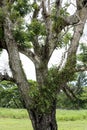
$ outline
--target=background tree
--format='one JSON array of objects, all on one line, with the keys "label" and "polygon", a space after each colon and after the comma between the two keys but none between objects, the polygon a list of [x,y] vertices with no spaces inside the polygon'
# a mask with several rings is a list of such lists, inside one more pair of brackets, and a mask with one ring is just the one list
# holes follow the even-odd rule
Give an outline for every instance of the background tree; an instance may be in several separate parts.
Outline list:
[{"label": "background tree", "polygon": [[23,106],[21,102],[22,102],[21,99],[21,97],[18,91],[18,87],[16,85],[9,81],[2,81],[0,84],[0,107],[16,108],[23,108]]},{"label": "background tree", "polygon": [[[76,55],[79,44],[80,37],[82,36],[84,27],[87,17],[87,9],[86,2],[82,1],[76,0],[76,8],[77,6],[76,12],[72,15],[70,16],[67,12],[67,8],[70,4],[65,4],[64,8],[62,5],[62,1],[60,0],[52,0],[54,1],[46,0],[34,0],[33,2],[26,0],[18,0],[10,1],[2,0],[0,3],[0,48],[4,48],[7,50],[9,57],[9,63],[13,76],[12,78],[7,75],[0,75],[0,79],[3,80],[3,79],[12,80],[16,83],[19,88],[19,89],[27,110],[31,119],[34,130],[57,130],[57,124],[55,116],[56,112],[56,104],[57,94],[59,93],[60,89],[63,89],[66,93],[66,90],[67,90],[72,93],[73,96],[75,97],[71,91],[71,90],[65,88],[68,88],[67,84],[68,82],[73,80],[74,79],[74,75],[76,71],[81,71],[87,68],[85,67],[87,66],[81,66],[77,69],[76,59]],[[54,69],[51,70],[51,74],[48,70],[48,63],[53,52],[56,48],[59,48],[65,46],[64,42],[61,42],[63,37],[67,32],[68,30],[73,24],[73,33],[72,37],[67,44],[68,44],[68,47],[66,51],[67,55],[66,59],[64,64],[64,56],[61,60],[61,62],[59,66]],[[37,82],[35,86],[30,87],[30,85],[27,80],[23,70],[19,55],[19,51],[25,55],[32,60],[35,66],[36,72],[36,78]],[[24,20],[24,19],[26,15],[30,16],[30,19],[27,24]],[[30,50],[31,46],[33,49],[33,51]]]},{"label": "background tree", "polygon": [[[61,90],[58,96],[57,101],[57,106],[58,108],[67,109],[86,109],[87,107],[87,95],[86,97],[87,93],[87,74],[84,72],[78,72],[80,73],[76,73],[76,75],[74,79],[74,81],[69,82],[68,85],[69,88],[64,87],[66,88],[62,90]],[[69,91],[70,88],[70,93]],[[74,94],[75,96],[72,95]]]}]

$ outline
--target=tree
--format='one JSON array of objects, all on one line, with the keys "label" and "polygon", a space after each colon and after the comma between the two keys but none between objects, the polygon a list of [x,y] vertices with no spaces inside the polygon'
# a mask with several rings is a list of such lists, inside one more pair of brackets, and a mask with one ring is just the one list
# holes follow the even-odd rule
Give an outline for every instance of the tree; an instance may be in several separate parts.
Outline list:
[{"label": "tree", "polygon": [[[80,108],[86,109],[87,107],[87,95],[86,97],[87,93],[87,76],[86,72],[79,72],[78,74],[77,72],[74,78],[74,81],[69,82],[68,85],[69,88],[66,88],[65,86],[63,90],[61,90],[58,96],[57,101],[57,106],[58,108],[67,109],[82,109]],[[69,89],[70,89],[71,92],[69,92]],[[74,96],[76,97],[73,97]]]},{"label": "tree", "polygon": [[[33,2],[26,0],[2,0],[0,3],[0,48],[4,48],[7,50],[9,57],[9,63],[13,76],[12,78],[7,75],[0,75],[1,80],[5,79],[7,80],[11,80],[16,83],[19,89],[27,110],[29,114],[32,124],[34,130],[57,130],[57,124],[55,116],[56,112],[56,103],[57,95],[61,89],[66,90],[67,86],[67,82],[72,81],[74,77],[75,71],[84,71],[87,67],[85,66],[81,66],[77,69],[76,59],[76,55],[79,44],[80,37],[82,36],[84,27],[87,17],[87,7],[86,2],[82,1],[76,0],[77,7],[76,12],[72,15],[68,15],[70,14],[66,12],[69,5],[67,2],[63,8],[61,0],[56,0],[52,1],[48,0],[34,0]],[[35,86],[30,87],[30,85],[27,80],[24,72],[22,66],[19,55],[19,51],[25,55],[32,60],[35,66],[36,72],[36,78],[37,82]],[[67,53],[67,57],[63,65],[64,56],[62,58],[59,66],[54,69],[51,69],[51,71],[48,71],[48,63],[53,52],[57,48],[63,47],[64,46],[68,46],[67,50],[65,54]],[[73,25],[73,34],[71,38],[67,41],[67,38],[64,38],[68,31]],[[30,20],[28,23],[24,22],[25,15],[30,16]],[[31,52],[31,46],[34,49]],[[74,97],[73,93],[72,94]]]},{"label": "tree", "polygon": [[22,104],[20,93],[19,93],[17,85],[12,83],[11,81],[4,81],[0,82],[0,107],[16,108],[23,108],[24,106]]}]

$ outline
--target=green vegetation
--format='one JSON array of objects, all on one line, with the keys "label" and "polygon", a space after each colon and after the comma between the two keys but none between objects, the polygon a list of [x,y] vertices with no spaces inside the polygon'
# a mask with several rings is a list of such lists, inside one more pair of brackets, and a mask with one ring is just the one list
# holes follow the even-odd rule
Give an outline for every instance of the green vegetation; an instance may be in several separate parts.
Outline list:
[{"label": "green vegetation", "polygon": [[[57,97],[57,108],[60,109],[87,109],[87,76],[86,72],[78,72],[80,73],[76,73],[73,81],[68,83],[68,85],[71,91],[73,91],[74,95],[78,98],[74,100],[71,100],[70,96],[69,98],[67,95],[62,89],[62,92],[61,90]],[[39,90],[35,81],[29,80],[30,88],[30,92],[29,94],[33,102],[32,106],[30,107],[35,107],[35,105],[36,102],[38,102],[38,104],[36,104],[37,107],[38,105],[38,110],[40,113],[40,111],[44,112],[43,107],[46,106],[47,106],[45,110],[46,110],[47,113],[47,109],[48,109],[48,111],[51,104],[50,100],[51,102],[55,97],[57,95],[53,94],[53,90],[55,93],[55,88],[57,87],[56,82],[57,82],[57,78],[54,76],[56,72],[56,68],[51,68],[49,71],[48,81],[47,81],[48,86],[47,87],[43,86],[42,88],[43,92],[43,97],[40,94]],[[12,82],[3,80],[5,81],[3,81],[0,82],[0,107],[9,108],[25,108],[24,102],[23,101],[18,90],[18,89],[17,85]],[[53,80],[51,80],[51,78],[53,75]],[[53,83],[53,88],[51,87],[50,87]],[[44,99],[45,96],[47,100],[45,100]],[[39,99],[38,97],[42,97],[42,98]],[[53,82],[55,81],[55,85]],[[42,103],[42,101],[43,102],[43,106]],[[48,95],[45,94],[47,93]],[[43,101],[44,100],[44,103]]]},{"label": "green vegetation", "polygon": [[8,108],[10,109],[4,108],[0,108],[0,117],[3,118],[10,118],[19,119],[28,118],[28,114],[26,110],[22,109],[12,109]]},{"label": "green vegetation", "polygon": [[73,121],[82,120],[86,120],[87,118],[87,110],[57,110],[57,114],[56,115],[57,121]]},{"label": "green vegetation", "polygon": [[[28,118],[28,115],[26,110],[22,109],[12,109],[0,108],[0,130],[33,130],[32,127],[31,122]],[[87,129],[87,110],[57,110],[57,112],[56,117],[59,124],[59,130],[85,130]]]},{"label": "green vegetation", "polygon": [[[56,117],[58,122],[58,120],[61,121],[71,121],[82,120],[86,120],[87,118],[87,110],[59,110],[59,108],[56,112]],[[24,109],[14,109],[0,108],[0,118],[9,118],[13,119],[11,118],[16,119],[24,119],[22,118],[27,119],[28,119],[28,114],[26,110]]]},{"label": "green vegetation", "polygon": [[[7,119],[0,119],[0,130],[33,130],[32,127],[30,120],[26,119],[9,119],[5,118]],[[62,121],[57,122],[59,123],[59,130],[86,130],[87,128],[87,121],[83,121],[79,120],[80,121],[66,121],[60,122]]]},{"label": "green vegetation", "polygon": [[66,121],[68,122],[65,121],[63,122],[59,122],[59,130],[86,130],[87,128],[87,121]]},{"label": "green vegetation", "polygon": [[4,118],[0,119],[0,130],[33,130],[32,127],[31,123],[29,119],[7,119],[9,118],[3,119]]}]

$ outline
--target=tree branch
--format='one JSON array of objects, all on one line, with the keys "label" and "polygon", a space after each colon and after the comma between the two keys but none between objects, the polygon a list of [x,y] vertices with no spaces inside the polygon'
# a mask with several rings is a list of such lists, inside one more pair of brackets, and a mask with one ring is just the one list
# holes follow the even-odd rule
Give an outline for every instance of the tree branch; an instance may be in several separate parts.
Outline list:
[{"label": "tree branch", "polygon": [[56,17],[58,18],[60,15],[60,10],[62,6],[62,0],[56,0],[55,4],[56,12]]},{"label": "tree branch", "polygon": [[64,92],[71,101],[74,101],[75,100],[72,95],[66,88],[65,86],[62,88]]},{"label": "tree branch", "polygon": [[12,76],[11,78],[7,73],[3,75],[4,74],[0,73],[0,81],[1,81],[5,80],[14,82],[15,81]]},{"label": "tree branch", "polygon": [[76,72],[80,72],[87,71],[87,66],[83,66],[85,65],[81,66],[80,66],[75,69]]},{"label": "tree branch", "polygon": [[77,8],[79,10],[80,10],[85,7],[87,7],[87,1],[85,0],[76,0]]},{"label": "tree branch", "polygon": [[78,98],[72,90],[71,88],[70,90],[70,86],[69,88],[67,84],[64,84],[64,86],[62,86],[62,89],[66,95],[72,102],[76,101],[80,101],[82,100]]},{"label": "tree branch", "polygon": [[74,27],[74,31],[73,38],[71,41],[70,47],[69,48],[67,52],[68,52],[67,55],[66,63],[65,64],[62,69],[62,70],[59,71],[59,75],[62,80],[62,82],[65,82],[66,83],[73,80],[76,69],[76,54],[79,44],[80,37],[82,36],[84,27],[87,17],[87,9],[85,8],[84,7],[81,11],[79,17],[80,15],[80,19],[84,22],[80,24],[79,24]]},{"label": "tree branch", "polygon": [[79,16],[82,22],[82,23],[75,26],[74,29],[73,39],[71,41],[70,47],[69,47],[67,55],[67,64],[66,62],[65,67],[69,68],[69,71],[72,70],[74,71],[76,66],[76,53],[79,45],[79,41],[83,33],[84,26],[87,18],[87,9],[83,8],[81,11]]},{"label": "tree branch", "polygon": [[35,19],[37,19],[37,17],[41,7],[41,4],[39,7],[36,1],[37,0],[34,0],[34,1],[33,5],[37,5],[37,6],[38,7],[34,8],[33,17],[32,15],[32,20]]},{"label": "tree branch", "polygon": [[22,66],[20,59],[19,53],[17,45],[17,43],[16,43],[14,38],[12,34],[12,25],[13,25],[10,19],[8,13],[9,15],[9,11],[5,3],[4,2],[4,7],[2,8],[5,8],[5,12],[6,16],[4,20],[4,35],[6,43],[7,51],[8,51],[9,61],[10,66],[12,71],[13,77],[15,79],[15,83],[18,85],[21,95],[23,98],[25,102],[26,106],[26,108],[30,108],[29,107],[31,103],[31,101],[29,95],[29,84],[26,77],[23,69]]},{"label": "tree branch", "polygon": [[44,0],[42,0],[42,15],[45,22],[46,30],[46,38],[44,48],[44,53],[43,57],[45,54],[45,60],[47,58],[48,61],[54,49],[55,44],[54,46],[52,39],[53,38],[52,33],[52,24],[51,13],[50,4],[50,0],[48,2],[48,10],[47,12],[46,5],[46,4]]},{"label": "tree branch", "polygon": [[42,0],[42,12],[43,18],[45,21],[48,16],[49,16],[47,11],[46,8],[46,0]]},{"label": "tree branch", "polygon": [[19,46],[18,44],[18,48],[19,52],[20,52],[25,55],[30,59],[32,59],[30,60],[34,63],[39,62],[39,61],[36,54],[29,49],[30,48],[24,48],[23,46]]},{"label": "tree branch", "polygon": [[65,18],[64,19],[64,20],[66,24],[66,26],[77,24],[80,20],[78,13],[78,11],[76,12],[72,15]]},{"label": "tree branch", "polygon": [[78,105],[83,103],[87,103],[87,99],[81,100],[83,99],[78,98],[72,90],[73,89],[69,89],[71,88],[67,86],[69,85],[65,84],[62,88],[67,97],[70,98],[71,101],[74,102],[78,102],[79,104]]},{"label": "tree branch", "polygon": [[67,48],[63,54],[62,52],[62,56],[60,62],[58,66],[58,70],[60,70],[63,66],[64,61],[66,57],[67,50]]}]

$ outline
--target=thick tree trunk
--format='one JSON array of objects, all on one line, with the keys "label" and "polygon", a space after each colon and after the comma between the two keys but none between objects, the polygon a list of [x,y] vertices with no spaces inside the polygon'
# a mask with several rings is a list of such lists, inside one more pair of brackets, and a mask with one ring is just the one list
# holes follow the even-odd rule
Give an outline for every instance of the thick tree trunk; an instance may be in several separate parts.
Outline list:
[{"label": "thick tree trunk", "polygon": [[57,126],[56,117],[56,109],[54,109],[50,112],[52,113],[47,114],[43,113],[44,114],[38,114],[35,110],[31,110],[30,112],[31,122],[32,120],[32,125],[34,130],[58,130]]},{"label": "thick tree trunk", "polygon": [[[17,45],[11,33],[11,27],[9,25],[10,21],[9,17],[6,17],[5,23],[4,24],[4,28],[6,43],[7,49],[9,56],[9,61],[11,69],[12,69],[13,77],[18,86],[21,93],[22,97],[25,102],[27,110],[30,116],[34,130],[57,130],[57,125],[55,116],[56,112],[56,106],[54,102],[54,105],[52,100],[51,103],[52,101],[52,105],[51,109],[50,106],[48,112],[46,111],[45,107],[48,107],[44,105],[43,105],[44,100],[49,100],[45,98],[42,102],[42,106],[40,107],[44,107],[44,112],[39,112],[39,111],[37,112],[38,107],[37,109],[33,108],[31,110],[30,106],[32,107],[31,98],[30,100],[29,93],[29,84],[27,80],[23,70],[22,67],[18,51]],[[43,91],[44,80],[47,73],[47,69],[46,65],[44,68],[44,62],[40,67],[36,69],[37,79],[37,81],[40,87],[40,93],[41,91],[40,95],[44,93],[43,92],[42,89]],[[33,107],[36,105],[35,103]],[[38,97],[39,99],[39,94]],[[47,94],[46,97],[48,96]]]},{"label": "thick tree trunk", "polygon": [[[41,100],[41,101],[38,99],[37,103],[42,101],[41,105],[42,103],[42,106],[40,106],[40,109],[43,109],[44,112],[42,112],[38,110],[37,109],[39,108],[31,109],[30,112],[30,116],[32,123],[33,129],[36,130],[59,130],[57,129],[56,114],[56,98],[48,100],[50,99],[47,98],[50,98],[48,92],[47,92],[51,87],[50,88],[46,85],[46,80],[45,82],[47,75],[47,70],[48,72],[47,67],[47,65],[45,63],[41,63],[41,65],[37,67],[36,65],[36,75],[38,84],[40,88],[39,87],[41,97],[37,97],[39,98],[42,99],[40,98],[44,99],[43,101]],[[45,89],[44,91],[43,87],[44,86],[48,87],[47,89],[46,87],[46,93],[45,91],[46,96],[45,94],[46,97],[43,98],[44,94]],[[50,101],[51,106],[50,104],[49,108],[48,109],[47,104],[44,104],[45,101],[48,101],[48,105]]]},{"label": "thick tree trunk", "polygon": [[12,28],[12,23],[9,18],[8,16],[7,16],[4,21],[4,35],[6,42],[6,47],[8,52],[9,58],[9,64],[12,71],[13,76],[13,80],[14,79],[16,84],[18,85],[22,98],[25,103],[27,110],[28,108],[31,103],[29,96],[29,84],[26,77],[24,72],[22,66],[20,59],[18,50],[17,45],[17,44],[14,39],[12,33],[11,26]]}]

